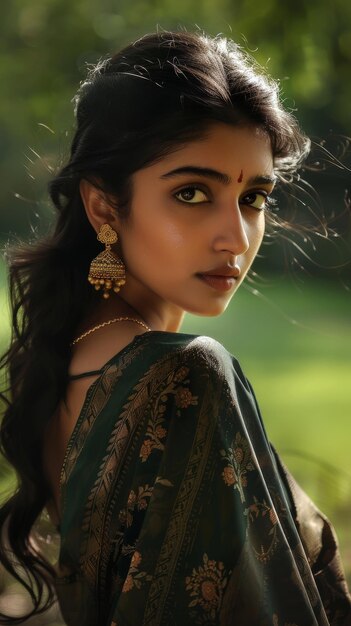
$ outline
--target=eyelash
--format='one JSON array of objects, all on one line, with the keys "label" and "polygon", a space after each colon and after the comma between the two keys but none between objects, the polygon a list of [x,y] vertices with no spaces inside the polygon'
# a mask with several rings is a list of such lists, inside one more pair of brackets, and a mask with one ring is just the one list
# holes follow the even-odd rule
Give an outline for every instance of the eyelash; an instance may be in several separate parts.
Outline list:
[{"label": "eyelash", "polygon": [[[267,192],[263,191],[253,191],[245,195],[244,198],[248,198],[251,196],[260,196],[264,198],[264,208],[260,208],[252,206],[253,203],[246,203],[246,205],[255,210],[259,212],[266,210],[275,205],[275,201],[269,196]],[[175,193],[174,196],[178,202],[180,202],[183,204],[192,204],[194,205],[206,203],[209,201],[192,202],[188,202],[184,200],[180,200],[177,196],[185,191],[191,190],[192,191],[196,190],[200,191],[205,194],[208,195],[206,191],[197,185],[188,185]]]}]

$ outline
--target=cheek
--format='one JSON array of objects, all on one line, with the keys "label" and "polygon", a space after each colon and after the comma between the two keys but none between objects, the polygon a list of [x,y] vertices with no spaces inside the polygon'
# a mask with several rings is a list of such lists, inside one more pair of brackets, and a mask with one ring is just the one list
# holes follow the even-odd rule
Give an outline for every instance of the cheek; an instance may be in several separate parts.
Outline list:
[{"label": "cheek", "polygon": [[251,249],[253,254],[255,254],[260,246],[265,232],[265,218],[263,210],[259,215],[257,220],[253,224],[249,225],[249,229],[247,232],[250,244]]},{"label": "cheek", "polygon": [[159,248],[167,250],[170,255],[184,249],[189,239],[189,230],[184,227],[173,222],[168,221],[159,223],[153,231],[153,237],[158,243]]},{"label": "cheek", "polygon": [[141,246],[151,252],[154,257],[158,252],[166,251],[170,256],[178,251],[185,248],[189,242],[189,238],[191,231],[190,225],[176,215],[169,215],[165,208],[163,211],[156,211],[153,215],[152,211],[147,212],[148,217],[141,219],[135,227],[134,232]]},{"label": "cheek", "polygon": [[123,238],[123,250],[126,262],[129,259],[129,265],[140,269],[144,266],[149,268],[152,267],[159,272],[163,268],[167,268],[171,265],[175,268],[177,263],[181,261],[184,255],[187,239],[187,234],[186,230],[169,221],[151,219],[146,221],[141,221],[126,232]]}]

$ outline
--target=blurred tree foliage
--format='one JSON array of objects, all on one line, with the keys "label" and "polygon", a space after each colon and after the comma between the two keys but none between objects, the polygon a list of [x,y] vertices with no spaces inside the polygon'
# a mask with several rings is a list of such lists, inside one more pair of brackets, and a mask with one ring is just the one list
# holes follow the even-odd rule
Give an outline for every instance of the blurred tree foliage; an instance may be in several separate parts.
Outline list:
[{"label": "blurred tree foliage", "polygon": [[[198,27],[213,35],[221,33],[232,38],[254,54],[256,59],[276,78],[280,80],[283,97],[288,108],[298,111],[297,115],[308,134],[320,138],[333,134],[349,135],[351,88],[350,74],[351,52],[351,3],[344,0],[262,0],[201,0],[73,0],[13,0],[3,6],[0,24],[0,75],[2,90],[0,105],[0,159],[3,183],[0,188],[1,215],[0,238],[6,238],[9,232],[24,235],[37,226],[35,212],[39,215],[41,228],[45,224],[50,211],[44,200],[47,180],[65,157],[74,122],[71,101],[79,82],[85,76],[87,63],[91,63],[142,35],[157,28],[194,30]],[[335,176],[327,180],[323,177],[316,182],[324,194],[342,211],[345,182],[338,179],[338,170],[334,167]]]}]

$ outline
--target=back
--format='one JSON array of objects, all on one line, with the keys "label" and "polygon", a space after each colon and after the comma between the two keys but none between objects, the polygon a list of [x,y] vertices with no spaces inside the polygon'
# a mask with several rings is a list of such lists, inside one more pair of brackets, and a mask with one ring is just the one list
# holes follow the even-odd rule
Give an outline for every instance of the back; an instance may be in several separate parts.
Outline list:
[{"label": "back", "polygon": [[124,322],[122,326],[109,326],[104,329],[104,333],[100,333],[98,337],[91,335],[75,347],[69,369],[70,381],[66,390],[66,395],[59,404],[55,413],[50,420],[44,436],[43,453],[43,460],[44,470],[51,488],[52,498],[47,504],[47,510],[54,524],[59,525],[61,516],[60,509],[60,477],[68,442],[71,436],[84,404],[89,388],[99,376],[104,365],[114,356],[125,349],[138,335],[143,334],[143,329],[137,330],[134,323]]}]

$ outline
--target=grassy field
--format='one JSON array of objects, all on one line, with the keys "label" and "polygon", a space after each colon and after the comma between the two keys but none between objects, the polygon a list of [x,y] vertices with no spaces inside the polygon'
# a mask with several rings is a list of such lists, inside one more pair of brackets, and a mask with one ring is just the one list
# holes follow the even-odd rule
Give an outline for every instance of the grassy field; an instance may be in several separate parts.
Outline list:
[{"label": "grassy field", "polygon": [[[351,303],[350,292],[340,284],[320,282],[316,279],[297,286],[288,280],[273,277],[258,287],[256,295],[243,286],[235,296],[227,310],[220,318],[206,318],[187,315],[180,331],[212,336],[224,344],[227,349],[238,358],[255,391],[270,439],[300,483],[333,523],[337,531],[346,571],[351,584],[351,466],[350,444],[351,438],[351,375],[350,359],[351,345]],[[0,341],[3,346],[9,329],[4,321],[0,329]],[[4,294],[0,295],[0,311],[2,320],[6,312]]]}]

